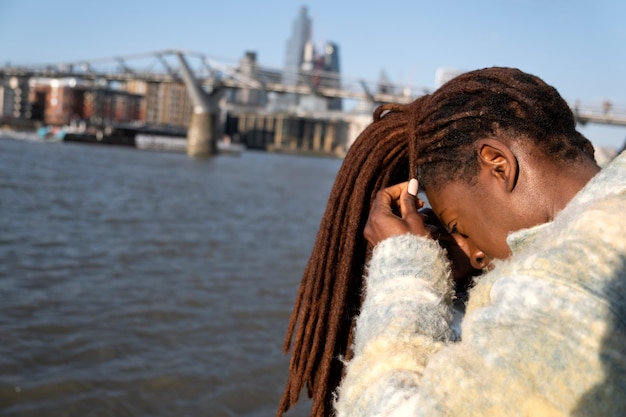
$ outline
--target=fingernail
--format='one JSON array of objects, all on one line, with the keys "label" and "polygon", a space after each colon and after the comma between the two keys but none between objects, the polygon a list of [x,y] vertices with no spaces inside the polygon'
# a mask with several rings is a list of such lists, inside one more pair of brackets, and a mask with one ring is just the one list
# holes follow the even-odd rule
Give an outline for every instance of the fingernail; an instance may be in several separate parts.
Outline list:
[{"label": "fingernail", "polygon": [[414,196],[417,196],[418,190],[418,181],[414,178],[410,180],[408,186],[408,193]]}]

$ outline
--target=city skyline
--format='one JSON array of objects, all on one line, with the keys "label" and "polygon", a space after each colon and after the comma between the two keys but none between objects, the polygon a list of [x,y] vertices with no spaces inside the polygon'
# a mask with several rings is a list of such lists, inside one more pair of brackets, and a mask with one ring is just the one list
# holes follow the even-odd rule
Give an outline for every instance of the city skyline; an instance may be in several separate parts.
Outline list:
[{"label": "city skyline", "polygon": [[[282,79],[283,83],[293,85],[303,82],[310,85],[340,88],[340,67],[339,46],[328,39],[320,51],[314,43],[312,35],[314,27],[314,23],[308,12],[308,6],[302,6],[292,24],[291,34],[287,41]],[[338,98],[332,98],[300,97],[294,94],[289,94],[286,98],[289,103],[294,106],[302,105],[304,100],[309,102],[308,109],[319,111],[342,109],[342,100]],[[315,72],[325,72],[324,80],[320,80]]]},{"label": "city skyline", "polygon": [[[377,2],[342,3],[323,1],[308,4],[314,27],[312,37],[318,47],[330,39],[341,48],[341,72],[343,76],[376,80],[384,72],[391,83],[433,87],[437,70],[442,67],[463,70],[495,65],[518,67],[541,77],[557,88],[568,101],[599,102],[610,99],[616,107],[626,107],[626,84],[622,81],[626,68],[626,58],[620,53],[626,38],[626,30],[621,19],[626,13],[626,4],[617,0],[582,1],[485,0],[469,3],[457,0],[440,3],[391,0],[381,5]],[[129,55],[170,48],[202,52],[219,59],[235,60],[247,51],[256,51],[260,66],[282,68],[284,64],[285,47],[294,17],[306,2],[274,1],[263,3],[239,1],[213,4],[186,0],[156,5],[141,0],[130,3],[113,0],[101,5],[68,0],[54,2],[9,0],[0,4],[0,64],[56,63],[103,57]],[[608,126],[583,126],[580,130],[594,140],[620,145],[626,136],[626,129]]]}]

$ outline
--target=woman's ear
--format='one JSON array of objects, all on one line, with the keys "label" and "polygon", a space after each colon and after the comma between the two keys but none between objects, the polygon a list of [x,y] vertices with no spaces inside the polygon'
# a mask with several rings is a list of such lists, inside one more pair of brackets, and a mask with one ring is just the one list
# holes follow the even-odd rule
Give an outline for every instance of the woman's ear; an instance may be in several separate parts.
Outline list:
[{"label": "woman's ear", "polygon": [[516,157],[511,149],[504,143],[495,139],[481,139],[476,142],[478,157],[481,171],[480,175],[496,181],[504,187],[505,191],[510,192],[515,188],[519,174],[519,168]]}]

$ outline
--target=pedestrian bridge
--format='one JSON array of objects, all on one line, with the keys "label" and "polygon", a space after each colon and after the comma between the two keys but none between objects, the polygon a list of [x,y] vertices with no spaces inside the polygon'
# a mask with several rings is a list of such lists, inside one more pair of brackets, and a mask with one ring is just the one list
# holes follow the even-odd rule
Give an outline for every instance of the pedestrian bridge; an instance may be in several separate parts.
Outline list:
[{"label": "pedestrian bridge", "polygon": [[[0,67],[0,77],[25,77],[74,78],[108,83],[138,80],[154,82],[183,82],[185,75],[185,67],[180,58],[187,62],[192,76],[200,83],[205,91],[223,87],[239,89],[258,90],[283,94],[318,95],[323,97],[349,99],[373,104],[386,103],[408,103],[420,96],[429,93],[432,89],[422,86],[403,85],[391,83],[384,83],[347,75],[316,70],[301,71],[291,74],[286,70],[260,66],[255,60],[242,59],[238,62],[230,62],[224,59],[215,59],[205,54],[189,51],[168,49],[159,51],[132,55],[80,60],[68,62],[21,66],[8,66]],[[601,103],[582,103],[577,101],[569,103],[579,123],[584,124],[590,123],[626,126],[626,107],[617,107],[607,100]],[[298,80],[298,83],[286,83],[282,80]]]},{"label": "pedestrian bridge", "polygon": [[[184,66],[180,64],[179,56],[183,56],[191,69],[194,77],[207,89],[222,87],[244,89],[254,89],[279,93],[292,93],[302,95],[316,94],[320,96],[372,101],[381,103],[390,102],[406,103],[428,92],[428,88],[403,85],[387,84],[320,70],[300,71],[293,72],[260,66],[256,62],[243,59],[236,63],[220,61],[200,53],[178,50],[164,50],[150,53],[60,63],[20,66],[8,66],[0,67],[0,76],[63,78],[70,78],[106,82],[125,82],[135,80],[141,80],[151,82],[163,82],[182,81],[184,76]],[[285,79],[298,80],[298,83],[284,83]]]}]

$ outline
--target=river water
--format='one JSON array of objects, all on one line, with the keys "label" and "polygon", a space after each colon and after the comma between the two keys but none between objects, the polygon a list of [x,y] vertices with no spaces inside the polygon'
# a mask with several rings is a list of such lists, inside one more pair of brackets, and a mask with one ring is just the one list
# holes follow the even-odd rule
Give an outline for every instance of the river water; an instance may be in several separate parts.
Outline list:
[{"label": "river water", "polygon": [[[207,159],[194,159],[178,153],[144,151],[121,147],[44,142],[30,137],[8,138],[5,133],[0,134],[0,416],[211,416],[273,416],[287,376],[288,357],[280,350],[302,272],[311,249],[340,160],[246,151],[239,156],[219,156]],[[305,400],[287,416],[307,415],[309,402]]]}]

